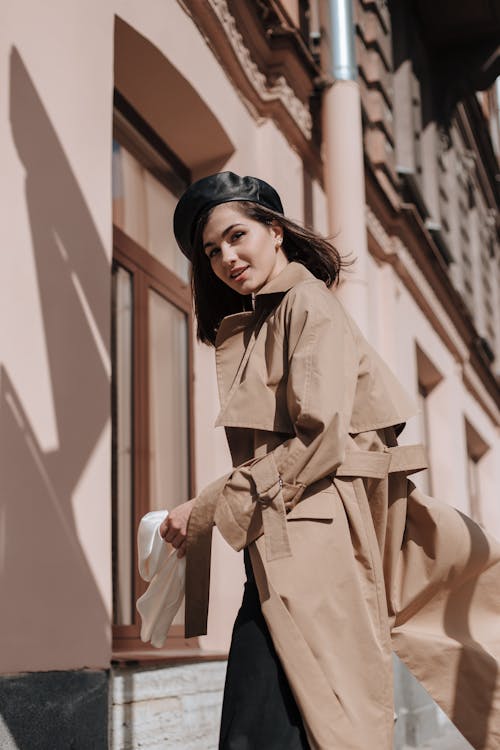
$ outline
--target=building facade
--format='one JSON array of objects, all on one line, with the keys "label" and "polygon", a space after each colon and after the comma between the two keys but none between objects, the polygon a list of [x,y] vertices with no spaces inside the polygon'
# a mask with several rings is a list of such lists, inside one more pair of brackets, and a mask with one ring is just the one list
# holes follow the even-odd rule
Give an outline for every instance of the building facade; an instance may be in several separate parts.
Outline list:
[{"label": "building facade", "polygon": [[[181,611],[162,650],[142,644],[135,600],[145,588],[137,573],[135,540],[139,518],[149,510],[170,508],[192,496],[231,465],[222,430],[213,428],[218,404],[213,351],[195,341],[188,266],[176,248],[171,226],[176,200],[189,182],[219,169],[258,175],[277,187],[288,215],[329,236],[357,261],[338,292],[368,338],[420,404],[420,416],[405,427],[401,441],[427,443],[430,469],[416,478],[426,490],[458,507],[500,538],[500,445],[499,92],[499,17],[493,6],[466,1],[453,8],[423,0],[331,2],[324,0],[159,0],[38,4],[25,0],[9,4],[0,32],[1,58],[2,224],[0,424],[1,441],[0,572],[4,603],[0,644],[0,747],[10,750],[33,748],[215,748],[227,652],[244,578],[242,559],[214,532],[208,636],[185,640]],[[396,747],[467,747],[415,681],[396,663]]]}]

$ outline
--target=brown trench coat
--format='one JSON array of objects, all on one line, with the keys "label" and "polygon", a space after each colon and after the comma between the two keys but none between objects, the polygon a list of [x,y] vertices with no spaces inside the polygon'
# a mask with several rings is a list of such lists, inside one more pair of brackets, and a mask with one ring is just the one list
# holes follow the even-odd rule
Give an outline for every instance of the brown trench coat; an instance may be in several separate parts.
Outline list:
[{"label": "brown trench coat", "polygon": [[203,490],[194,504],[188,531],[186,597],[186,637],[206,633],[212,523],[236,551],[248,545],[265,619],[300,710],[311,747],[326,750],[389,750],[392,746],[393,716],[392,649],[397,653],[477,750],[500,748],[500,599],[499,594],[500,546],[477,525],[450,506],[422,494],[407,477],[426,466],[421,446],[397,446],[397,428],[415,413],[415,407],[379,356],[372,350],[334,295],[302,266],[292,262],[256,296],[255,311],[225,317],[217,334],[216,351],[221,410],[216,424],[225,426],[235,469]]}]

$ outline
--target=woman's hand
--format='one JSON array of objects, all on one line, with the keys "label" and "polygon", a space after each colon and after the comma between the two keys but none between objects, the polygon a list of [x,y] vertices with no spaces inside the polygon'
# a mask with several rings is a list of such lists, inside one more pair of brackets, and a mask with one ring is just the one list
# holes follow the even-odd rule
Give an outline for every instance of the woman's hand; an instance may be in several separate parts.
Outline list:
[{"label": "woman's hand", "polygon": [[186,554],[186,542],[187,526],[195,500],[192,499],[174,508],[162,523],[160,527],[160,534],[165,542],[171,543],[177,550],[177,556],[180,558]]}]

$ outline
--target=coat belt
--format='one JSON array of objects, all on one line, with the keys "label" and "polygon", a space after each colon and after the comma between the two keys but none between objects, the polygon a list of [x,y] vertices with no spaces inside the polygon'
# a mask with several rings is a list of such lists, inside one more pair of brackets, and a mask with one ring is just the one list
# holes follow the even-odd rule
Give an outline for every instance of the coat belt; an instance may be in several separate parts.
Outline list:
[{"label": "coat belt", "polygon": [[427,468],[427,461],[423,445],[412,445],[385,448],[383,452],[361,450],[347,452],[344,462],[337,469],[334,476],[343,477],[384,478],[387,474],[401,472],[408,474],[414,473]]},{"label": "coat belt", "polygon": [[266,461],[257,461],[252,468],[252,477],[255,483],[257,495],[257,501],[261,507],[263,532],[265,537],[266,559],[270,561],[292,555],[286,524],[286,513],[282,490],[283,483],[280,477],[276,478],[277,471],[274,460],[270,463]]},{"label": "coat belt", "polygon": [[[185,637],[191,637],[206,634],[207,628],[212,528],[218,496],[223,490],[229,474],[210,485],[201,493],[193,508],[189,522],[187,543]],[[269,463],[255,462],[252,472],[262,512],[262,521],[266,551],[266,559],[270,561],[292,555],[287,531],[286,512],[282,491],[282,483],[269,468]],[[345,459],[333,475],[340,478],[355,477],[384,479],[388,474],[399,472],[409,474],[428,468],[423,445],[387,447],[382,451],[353,450],[346,453]],[[313,491],[315,484],[306,488],[308,496]]]}]

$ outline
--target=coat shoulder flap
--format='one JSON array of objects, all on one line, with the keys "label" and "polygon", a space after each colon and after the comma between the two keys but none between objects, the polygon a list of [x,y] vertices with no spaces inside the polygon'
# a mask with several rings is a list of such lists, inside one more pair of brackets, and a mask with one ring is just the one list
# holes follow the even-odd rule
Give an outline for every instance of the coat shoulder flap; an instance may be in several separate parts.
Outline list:
[{"label": "coat shoulder flap", "polygon": [[389,427],[403,423],[418,413],[417,404],[406,391],[388,366],[366,340],[352,320],[350,320],[359,353],[359,368],[354,402],[350,428],[352,434]]}]

